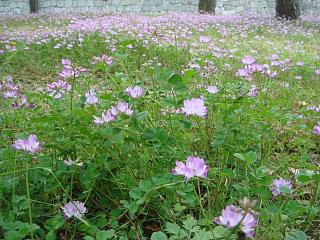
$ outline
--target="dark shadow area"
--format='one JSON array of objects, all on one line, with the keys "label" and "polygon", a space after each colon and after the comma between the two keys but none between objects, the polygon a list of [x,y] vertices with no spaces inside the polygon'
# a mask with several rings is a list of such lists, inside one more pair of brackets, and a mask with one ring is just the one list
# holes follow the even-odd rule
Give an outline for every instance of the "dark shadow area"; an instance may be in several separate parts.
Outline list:
[{"label": "dark shadow area", "polygon": [[38,11],[38,0],[29,0],[30,8],[30,12],[33,13],[37,13]]},{"label": "dark shadow area", "polygon": [[288,19],[297,19],[300,15],[300,7],[299,0],[277,0],[276,5],[276,13],[277,17]]},{"label": "dark shadow area", "polygon": [[202,13],[207,13],[214,14],[215,12],[216,0],[200,0],[199,3],[199,12]]}]

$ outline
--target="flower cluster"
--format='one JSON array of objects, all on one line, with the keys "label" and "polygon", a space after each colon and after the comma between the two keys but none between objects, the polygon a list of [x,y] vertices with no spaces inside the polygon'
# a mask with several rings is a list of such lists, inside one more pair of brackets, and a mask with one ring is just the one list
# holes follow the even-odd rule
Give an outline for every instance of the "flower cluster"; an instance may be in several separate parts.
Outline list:
[{"label": "flower cluster", "polygon": [[48,84],[47,85],[47,89],[49,93],[49,95],[55,99],[60,99],[67,93],[65,92],[70,92],[72,87],[71,86],[70,84],[65,81],[59,80],[58,81]]},{"label": "flower cluster", "polygon": [[64,79],[67,79],[71,77],[79,77],[81,73],[83,73],[87,72],[87,70],[86,68],[78,67],[73,67],[70,59],[62,59],[61,63],[63,66],[63,70],[57,75],[60,77]]},{"label": "flower cluster", "polygon": [[197,116],[204,118],[206,118],[208,110],[208,108],[204,106],[204,99],[202,98],[194,98],[190,99],[184,100],[184,105],[181,109],[181,112],[186,116],[192,115]]},{"label": "flower cluster", "polygon": [[127,95],[133,98],[138,98],[144,96],[144,92],[142,87],[138,86],[134,86],[136,87],[131,87],[125,88],[127,89],[125,91]]},{"label": "flower cluster", "polygon": [[94,65],[100,62],[105,63],[110,66],[113,64],[113,58],[110,56],[106,56],[108,55],[104,54],[100,57],[94,56],[92,61],[92,65],[93,63]]},{"label": "flower cluster", "polygon": [[35,135],[31,134],[27,139],[19,139],[15,141],[12,145],[13,148],[17,150],[22,150],[26,152],[32,153],[33,154],[40,151],[42,148],[41,144],[37,141],[37,137]]},{"label": "flower cluster", "polygon": [[195,176],[202,178],[206,178],[209,170],[209,166],[205,164],[204,159],[196,157],[188,156],[187,160],[185,165],[183,162],[177,161],[176,163],[176,167],[172,170],[172,174],[175,175],[183,175],[185,176],[185,180],[188,180]]},{"label": "flower cluster", "polygon": [[105,112],[102,113],[102,118],[94,116],[93,115],[94,119],[93,123],[96,125],[101,125],[116,120],[119,114],[124,114],[130,116],[134,113],[133,112],[129,106],[129,104],[125,102],[119,101],[116,107],[113,106]]},{"label": "flower cluster", "polygon": [[258,221],[257,216],[258,214],[250,209],[246,209],[235,207],[234,205],[230,205],[226,207],[226,208],[222,210],[222,212],[221,216],[217,217],[215,221],[217,224],[226,226],[228,228],[234,228],[239,227],[242,232],[249,238],[253,238],[254,236],[254,232],[256,225],[257,227]]},{"label": "flower cluster", "polygon": [[89,105],[93,105],[99,103],[99,100],[94,89],[91,89],[90,91],[85,94],[86,98],[86,104]]},{"label": "flower cluster", "polygon": [[2,84],[0,84],[0,90],[4,99],[13,98],[17,98],[19,94],[19,87],[14,84],[12,76],[7,76],[6,78],[6,82]]},{"label": "flower cluster", "polygon": [[292,186],[290,181],[280,178],[279,179],[275,179],[270,187],[270,188],[272,192],[273,197],[276,197],[280,195],[284,195],[284,193],[280,189],[284,187],[290,190],[292,193]]},{"label": "flower cluster", "polygon": [[12,107],[15,108],[21,108],[26,107],[32,109],[36,106],[32,103],[27,101],[27,97],[24,95],[22,95],[20,99],[21,100],[17,99],[12,105]]}]

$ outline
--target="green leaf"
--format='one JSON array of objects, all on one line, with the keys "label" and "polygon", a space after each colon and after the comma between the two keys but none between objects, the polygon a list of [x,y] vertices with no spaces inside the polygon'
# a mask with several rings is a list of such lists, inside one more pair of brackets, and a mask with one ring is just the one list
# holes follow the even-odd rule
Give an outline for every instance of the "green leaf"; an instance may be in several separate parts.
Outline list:
[{"label": "green leaf", "polygon": [[45,240],[55,240],[56,238],[56,232],[52,230],[50,231],[46,234],[46,236]]},{"label": "green leaf", "polygon": [[185,229],[190,231],[191,232],[196,232],[199,228],[199,226],[197,226],[197,220],[193,218],[195,217],[192,217],[194,216],[188,215],[186,220],[184,222],[183,220],[183,225]]},{"label": "green leaf", "polygon": [[320,182],[320,174],[315,174],[312,176],[312,180],[317,181],[315,182]]},{"label": "green leaf", "polygon": [[160,231],[158,232],[154,232],[151,237],[151,240],[166,240],[168,239],[165,233],[164,233]]},{"label": "green leaf", "polygon": [[139,207],[140,206],[136,203],[138,202],[133,202],[128,205],[129,214],[132,218],[134,216],[137,211]]},{"label": "green leaf", "polygon": [[304,232],[297,230],[292,231],[294,232],[288,233],[286,234],[285,239],[286,240],[307,240],[308,238],[308,237]]},{"label": "green leaf", "polygon": [[95,240],[93,237],[89,236],[85,236],[84,239],[85,240]]},{"label": "green leaf", "polygon": [[45,226],[46,229],[51,230],[57,230],[63,226],[64,224],[64,219],[62,215],[57,215],[52,218],[46,221]]},{"label": "green leaf", "polygon": [[168,83],[173,86],[174,89],[179,90],[186,89],[186,87],[181,76],[178,74],[174,74],[169,78]]},{"label": "green leaf", "polygon": [[225,239],[229,233],[229,230],[222,226],[218,226],[213,229],[213,234],[215,238],[221,239]]},{"label": "green leaf", "polygon": [[148,180],[142,180],[139,184],[139,186],[140,190],[144,192],[148,192],[152,190],[152,182]]},{"label": "green leaf", "polygon": [[241,160],[245,161],[248,165],[252,165],[257,159],[257,153],[255,152],[249,151],[251,152],[249,152],[245,154],[235,153],[234,156]]},{"label": "green leaf", "polygon": [[140,199],[141,197],[141,190],[139,188],[135,187],[131,189],[129,193],[130,197],[132,197],[134,199]]},{"label": "green leaf", "polygon": [[101,230],[96,233],[96,240],[103,240],[110,239],[114,236],[115,232],[116,231],[112,229],[107,231]]},{"label": "green leaf", "polygon": [[179,227],[180,226],[174,223],[168,223],[170,222],[166,223],[166,232],[171,234],[178,235],[179,235],[179,234],[181,230],[181,228]]},{"label": "green leaf", "polygon": [[307,175],[303,174],[298,174],[297,179],[298,182],[302,184],[305,184],[309,182],[310,180],[311,182],[311,177]]},{"label": "green leaf", "polygon": [[234,156],[241,160],[245,161],[245,157],[241,154],[239,153],[235,153]]},{"label": "green leaf", "polygon": [[283,186],[280,186],[279,191],[280,189],[280,192],[290,195],[288,194],[291,194],[291,189],[287,187]]}]

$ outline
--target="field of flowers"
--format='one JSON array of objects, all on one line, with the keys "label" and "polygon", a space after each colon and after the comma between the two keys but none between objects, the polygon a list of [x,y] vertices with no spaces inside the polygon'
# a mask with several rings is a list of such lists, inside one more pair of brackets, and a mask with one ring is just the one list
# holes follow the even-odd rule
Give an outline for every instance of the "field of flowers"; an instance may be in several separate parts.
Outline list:
[{"label": "field of flowers", "polygon": [[97,14],[81,14],[39,15],[1,19],[0,32],[0,239],[13,240],[25,239],[54,240],[84,239],[88,240],[125,239],[178,240],[186,239],[201,240],[255,239],[266,240],[317,240],[320,233],[320,19],[302,19],[292,22],[282,21],[269,17],[186,15],[139,16]]}]

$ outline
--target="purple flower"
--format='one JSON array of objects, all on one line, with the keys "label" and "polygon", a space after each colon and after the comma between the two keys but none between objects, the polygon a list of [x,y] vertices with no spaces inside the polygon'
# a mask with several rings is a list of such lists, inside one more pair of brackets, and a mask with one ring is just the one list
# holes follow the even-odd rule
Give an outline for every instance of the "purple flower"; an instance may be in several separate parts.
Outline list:
[{"label": "purple flower", "polygon": [[86,98],[86,104],[89,105],[93,105],[99,103],[99,101],[97,97],[96,93],[92,88],[90,91],[85,94]]},{"label": "purple flower", "polygon": [[254,236],[254,229],[257,225],[258,221],[252,212],[247,212],[247,213],[240,208],[234,207],[233,205],[229,205],[224,209],[222,211],[222,215],[216,218],[215,222],[220,225],[224,225],[228,228],[233,228],[239,226],[240,226],[241,231],[245,233],[248,238],[253,238]]},{"label": "purple flower", "polygon": [[68,219],[74,217],[78,219],[82,219],[85,213],[87,213],[87,209],[84,204],[84,203],[77,201],[70,201],[70,202],[64,205],[64,207],[62,207],[62,209],[64,213],[65,218]]},{"label": "purple flower", "polygon": [[275,179],[273,182],[273,183],[270,187],[270,189],[272,192],[273,197],[277,197],[279,195],[283,195],[285,194],[281,192],[281,188],[284,187],[290,189],[291,193],[292,191],[292,186],[290,181],[280,178],[279,179]]},{"label": "purple flower", "polygon": [[66,65],[71,65],[72,63],[70,59],[62,59],[61,62],[61,64],[65,66]]},{"label": "purple flower", "polygon": [[22,96],[21,97],[20,103],[19,101],[15,101],[12,105],[13,108],[21,108],[26,107],[32,109],[35,107],[33,103],[28,103],[27,100],[26,96],[24,95]]},{"label": "purple flower", "polygon": [[133,87],[135,88],[129,87],[125,90],[126,94],[132,97],[133,98],[138,98],[144,95],[144,91],[143,91],[142,87],[138,86]]},{"label": "purple flower", "polygon": [[235,227],[239,224],[243,217],[242,210],[241,208],[237,208],[232,205],[230,205],[228,206],[222,210],[222,215],[216,218],[215,222],[220,225],[223,225],[227,227],[227,228],[231,228]]},{"label": "purple flower", "polygon": [[94,116],[93,115],[94,119],[93,123],[97,125],[101,125],[105,123],[108,123],[112,121],[116,120],[118,112],[114,107],[111,108],[106,111],[107,112],[102,113],[102,117],[101,118]]},{"label": "purple flower", "polygon": [[242,68],[238,69],[238,71],[236,72],[236,76],[243,77],[250,77],[250,73],[251,74],[249,69],[247,68]]},{"label": "purple flower", "polygon": [[250,91],[247,95],[248,96],[252,97],[256,97],[258,92],[256,86],[257,85],[252,85]]},{"label": "purple flower", "polygon": [[316,69],[315,71],[316,75],[320,76],[320,69]]},{"label": "purple flower", "polygon": [[299,66],[304,66],[304,63],[302,62],[297,62],[296,65]]},{"label": "purple flower", "polygon": [[207,107],[204,106],[204,102],[203,98],[194,98],[190,99],[184,100],[184,105],[181,110],[186,116],[192,115],[197,116],[204,118],[207,116],[207,111],[208,111]]},{"label": "purple flower", "polygon": [[315,125],[312,131],[313,134],[316,135],[320,135],[320,125],[316,125],[316,127]]},{"label": "purple flower", "polygon": [[199,38],[199,42],[204,43],[208,43],[212,41],[212,38],[207,36],[200,36]]},{"label": "purple flower", "polygon": [[212,94],[215,94],[219,92],[218,87],[216,86],[208,86],[207,89],[208,92]]},{"label": "purple flower", "polygon": [[63,69],[59,74],[58,73],[59,77],[66,79],[72,77],[79,77],[81,73],[87,72],[87,69],[80,67],[73,67],[72,64],[71,60],[67,59],[62,59],[61,64],[63,65]]},{"label": "purple flower", "polygon": [[96,64],[100,62],[106,63],[107,65],[111,66],[113,62],[113,58],[108,56],[105,54],[104,54],[100,57],[98,57],[94,56],[93,59],[92,63],[95,64]]},{"label": "purple flower", "polygon": [[252,56],[248,55],[244,57],[241,62],[246,65],[250,65],[256,62],[255,61],[255,60]]},{"label": "purple flower", "polygon": [[34,153],[38,152],[42,149],[41,144],[37,141],[37,137],[35,135],[31,134],[27,139],[19,139],[14,142],[14,144],[12,144],[12,147],[17,150],[22,150],[33,154]]},{"label": "purple flower", "polygon": [[264,65],[256,63],[254,63],[251,65],[247,67],[249,68],[251,72],[263,72],[264,68]]},{"label": "purple flower", "polygon": [[128,103],[120,101],[119,101],[116,107],[116,108],[119,112],[127,115],[130,116],[134,113],[133,112],[130,108]]},{"label": "purple flower", "polygon": [[248,238],[253,238],[254,236],[254,229],[256,226],[258,222],[258,221],[254,215],[250,213],[247,213],[241,223],[241,228],[240,226],[241,231],[245,233]]},{"label": "purple flower", "polygon": [[19,93],[19,86],[18,88],[15,84],[14,86],[12,75],[11,77],[10,75],[6,77],[6,82],[2,85],[0,85],[0,90],[4,91],[3,92],[2,96],[6,99],[9,98],[17,98]]},{"label": "purple flower", "polygon": [[175,175],[183,175],[185,176],[185,180],[189,180],[191,178],[195,176],[203,178],[206,178],[209,170],[209,166],[207,165],[205,165],[204,159],[196,157],[189,156],[187,159],[186,164],[182,163],[184,162],[177,161],[176,163],[176,167],[173,169],[172,170],[172,174]]},{"label": "purple flower", "polygon": [[71,85],[65,81],[59,80],[59,81],[51,83],[52,84],[47,84],[47,88],[50,96],[51,96],[56,99],[59,99],[63,97],[65,93],[71,91]]},{"label": "purple flower", "polygon": [[277,54],[272,54],[269,58],[269,60],[275,61],[273,60],[279,60],[279,56]]}]

